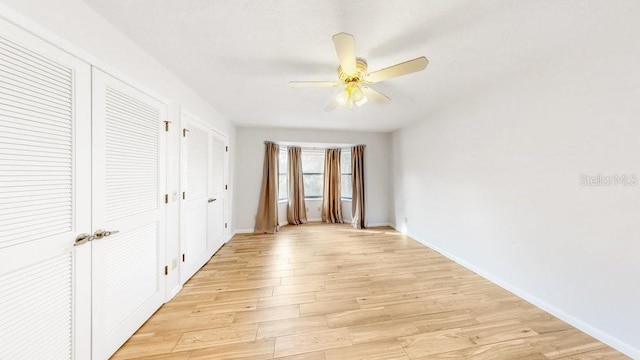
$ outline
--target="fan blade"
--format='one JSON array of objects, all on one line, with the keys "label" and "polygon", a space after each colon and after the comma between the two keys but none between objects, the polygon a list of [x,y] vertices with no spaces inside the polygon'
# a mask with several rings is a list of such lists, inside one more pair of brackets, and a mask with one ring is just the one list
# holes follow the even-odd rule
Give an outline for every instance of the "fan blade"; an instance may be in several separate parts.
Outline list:
[{"label": "fan blade", "polygon": [[423,56],[418,58],[394,65],[371,73],[367,76],[366,81],[370,83],[374,83],[391,78],[400,76],[423,70],[425,69],[428,64],[427,58]]},{"label": "fan blade", "polygon": [[370,87],[364,87],[364,86],[361,88],[365,96],[375,102],[381,104],[385,104],[390,103],[391,99],[383,94]]},{"label": "fan blade", "polygon": [[339,104],[335,98],[336,97],[332,97],[332,99],[329,103],[325,108],[325,111],[329,112],[335,110],[338,106]]},{"label": "fan blade", "polygon": [[290,86],[295,88],[310,87],[334,87],[339,85],[339,83],[334,81],[290,81],[289,84]]},{"label": "fan blade", "polygon": [[349,75],[354,74],[357,69],[356,65],[355,46],[355,41],[353,35],[346,33],[339,33],[333,36],[333,40],[338,58],[343,72]]}]

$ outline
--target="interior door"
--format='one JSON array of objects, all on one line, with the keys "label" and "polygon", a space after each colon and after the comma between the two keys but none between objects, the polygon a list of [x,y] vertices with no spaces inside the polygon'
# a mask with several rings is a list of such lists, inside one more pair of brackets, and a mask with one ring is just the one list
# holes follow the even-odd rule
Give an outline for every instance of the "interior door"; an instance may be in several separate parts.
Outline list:
[{"label": "interior door", "polygon": [[182,158],[183,176],[182,183],[183,193],[181,207],[181,259],[182,263],[181,270],[181,283],[185,282],[208,260],[211,255],[208,250],[207,234],[209,182],[211,170],[211,156],[209,132],[206,126],[187,113],[183,113],[181,121],[183,126]]},{"label": "interior door", "polygon": [[166,116],[166,104],[94,68],[93,73],[93,192],[92,225],[94,232],[92,260],[93,326],[93,359],[104,359],[113,354],[162,304],[164,299],[165,191],[166,138],[163,129]]},{"label": "interior door", "polygon": [[208,221],[207,243],[209,254],[215,253],[224,243],[226,231],[226,216],[225,212],[226,206],[226,152],[227,146],[226,138],[212,131],[210,133],[210,172]]},{"label": "interior door", "polygon": [[0,345],[0,359],[90,359],[91,303],[90,282],[90,241],[74,247],[77,234],[90,232],[90,168],[90,82],[90,66],[0,18]]}]

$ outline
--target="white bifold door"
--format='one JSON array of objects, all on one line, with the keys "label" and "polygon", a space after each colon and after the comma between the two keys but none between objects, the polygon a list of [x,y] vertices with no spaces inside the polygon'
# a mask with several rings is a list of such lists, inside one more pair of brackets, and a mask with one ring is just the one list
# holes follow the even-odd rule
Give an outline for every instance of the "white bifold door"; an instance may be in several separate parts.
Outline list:
[{"label": "white bifold door", "polygon": [[0,18],[0,359],[107,359],[162,304],[164,296],[164,228],[165,134],[162,130],[167,108],[163,103],[97,70],[92,71],[91,66]]},{"label": "white bifold door", "polygon": [[92,286],[93,354],[95,359],[106,358],[128,339],[164,302],[165,206],[165,149],[166,135],[163,121],[166,117],[166,105],[152,97],[94,68],[92,100],[93,104],[92,191],[92,227],[97,238],[92,241]]},{"label": "white bifold door", "polygon": [[91,157],[90,66],[5,21],[0,20],[0,359],[89,359],[91,339],[91,245],[73,246],[78,235],[91,232]]},{"label": "white bifold door", "polygon": [[211,129],[191,115],[183,112],[182,117],[183,132],[182,153],[182,180],[183,188],[181,210],[181,283],[186,282],[223,244],[225,239],[226,169],[226,138]]}]

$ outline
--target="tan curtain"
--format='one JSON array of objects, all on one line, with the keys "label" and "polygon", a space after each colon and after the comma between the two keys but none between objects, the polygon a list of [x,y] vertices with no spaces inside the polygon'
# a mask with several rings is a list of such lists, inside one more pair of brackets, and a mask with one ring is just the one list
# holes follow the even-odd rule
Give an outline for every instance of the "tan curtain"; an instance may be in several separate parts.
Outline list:
[{"label": "tan curtain", "polygon": [[355,228],[365,228],[365,193],[364,170],[364,153],[365,145],[358,145],[351,148],[352,181],[352,226]]},{"label": "tan curtain", "polygon": [[256,233],[273,233],[277,232],[279,228],[278,219],[278,188],[279,166],[279,146],[271,142],[265,142],[265,152],[263,170],[263,177],[258,209],[254,231]]},{"label": "tan curtain", "polygon": [[325,153],[324,170],[323,198],[322,209],[322,221],[326,223],[343,223],[341,200],[341,171],[340,167],[341,149],[326,149]]},{"label": "tan curtain", "polygon": [[301,147],[288,147],[288,198],[287,215],[288,223],[294,225],[302,224],[307,222],[306,208],[304,191],[303,176],[303,172],[301,158]]}]

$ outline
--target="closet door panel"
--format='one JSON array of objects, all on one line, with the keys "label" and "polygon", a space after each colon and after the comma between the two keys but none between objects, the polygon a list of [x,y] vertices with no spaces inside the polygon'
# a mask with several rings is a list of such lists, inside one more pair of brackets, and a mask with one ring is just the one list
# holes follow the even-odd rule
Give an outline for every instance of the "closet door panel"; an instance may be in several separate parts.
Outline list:
[{"label": "closet door panel", "polygon": [[90,280],[90,265],[91,243],[74,246],[76,235],[90,231],[90,145],[90,66],[0,18],[0,138],[0,344],[0,359],[15,359],[55,358],[60,359],[85,359],[90,357]]},{"label": "closet door panel", "polygon": [[211,198],[216,199],[209,204],[208,229],[208,247],[213,254],[224,244],[226,232],[225,228],[226,218],[225,210],[226,206],[226,170],[227,166],[226,157],[226,138],[212,131],[210,135],[211,141],[211,177],[209,189]]},{"label": "closet door panel", "polygon": [[207,242],[208,198],[209,193],[210,165],[211,154],[210,149],[209,130],[192,116],[183,113],[182,122],[184,128],[182,161],[183,161],[183,187],[185,195],[181,204],[181,254],[182,252],[181,283],[185,282],[210,258],[211,254],[208,250]]},{"label": "closet door panel", "polygon": [[93,241],[92,282],[93,300],[93,358],[107,358],[111,355],[162,305],[164,297],[165,199],[165,168],[166,163],[164,121],[166,117],[166,105],[152,97],[94,68],[93,77],[93,199],[92,224],[97,238]]}]

